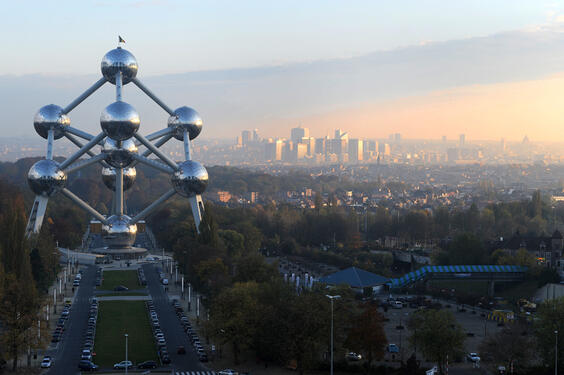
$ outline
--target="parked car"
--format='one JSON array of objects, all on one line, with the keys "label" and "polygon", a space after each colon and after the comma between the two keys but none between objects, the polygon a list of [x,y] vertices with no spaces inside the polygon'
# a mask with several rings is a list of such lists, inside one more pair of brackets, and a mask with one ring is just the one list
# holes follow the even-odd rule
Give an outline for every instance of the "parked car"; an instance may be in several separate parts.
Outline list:
[{"label": "parked car", "polygon": [[352,361],[358,361],[362,359],[362,355],[354,352],[350,352],[345,355],[346,359]]},{"label": "parked car", "polygon": [[52,364],[52,358],[49,356],[44,356],[44,357],[41,363],[41,368],[50,368]]},{"label": "parked car", "polygon": [[178,346],[177,349],[177,354],[186,354],[186,350],[184,346]]},{"label": "parked car", "polygon": [[133,363],[130,361],[121,361],[121,362],[114,364],[113,368],[116,369],[123,369],[127,368],[129,369],[133,367]]},{"label": "parked car", "polygon": [[238,375],[238,372],[234,370],[230,369],[225,369],[223,370],[218,372],[218,375]]},{"label": "parked car", "polygon": [[169,280],[167,278],[163,278],[162,280],[162,284],[164,285],[168,285],[169,284]]},{"label": "parked car", "polygon": [[114,288],[114,291],[127,291],[130,290],[126,287],[122,285],[119,285]]},{"label": "parked car", "polygon": [[473,362],[479,362],[480,360],[480,358],[478,354],[476,353],[468,353],[467,358],[468,361]]},{"label": "parked car", "polygon": [[154,361],[150,360],[138,364],[137,368],[142,369],[153,369],[157,367],[157,363]]},{"label": "parked car", "polygon": [[390,353],[399,353],[399,349],[397,345],[395,344],[389,344],[386,350]]},{"label": "parked car", "polygon": [[78,365],[78,367],[80,370],[87,371],[94,371],[98,370],[98,366],[96,365],[92,362],[88,360],[81,360]]}]

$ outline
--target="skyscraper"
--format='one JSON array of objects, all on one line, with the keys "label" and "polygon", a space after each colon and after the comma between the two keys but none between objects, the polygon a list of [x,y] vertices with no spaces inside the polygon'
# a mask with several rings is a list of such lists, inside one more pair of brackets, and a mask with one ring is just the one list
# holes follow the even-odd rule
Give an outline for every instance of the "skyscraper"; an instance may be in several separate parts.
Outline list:
[{"label": "skyscraper", "polygon": [[251,131],[247,130],[243,130],[241,134],[242,142],[243,145],[248,145],[251,140],[252,135]]},{"label": "skyscraper", "polygon": [[349,155],[349,162],[358,162],[363,160],[363,143],[362,139],[350,139],[349,142],[349,147],[348,151]]},{"label": "skyscraper", "polygon": [[304,138],[309,137],[309,130],[308,128],[304,128],[300,126],[301,127],[293,128],[291,130],[291,141],[295,144],[300,143],[303,137]]},{"label": "skyscraper", "polygon": [[465,146],[465,134],[460,134],[459,139],[459,147],[461,147],[461,148]]}]

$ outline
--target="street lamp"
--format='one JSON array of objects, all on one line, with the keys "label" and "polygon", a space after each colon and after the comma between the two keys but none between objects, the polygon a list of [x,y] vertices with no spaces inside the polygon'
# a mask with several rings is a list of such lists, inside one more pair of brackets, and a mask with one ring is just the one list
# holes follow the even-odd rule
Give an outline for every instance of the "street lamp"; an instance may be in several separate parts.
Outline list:
[{"label": "street lamp", "polygon": [[127,333],[123,336],[125,336],[125,370],[125,374],[129,373],[128,372],[128,339],[128,335]]},{"label": "street lamp", "polygon": [[340,295],[330,296],[332,295],[327,295],[325,296],[331,300],[331,357],[330,370],[330,374],[333,375],[333,359],[334,355],[333,342],[333,323],[334,319],[333,312],[333,303],[334,299],[336,299],[340,298]]},{"label": "street lamp", "polygon": [[555,375],[558,375],[558,330],[556,330],[554,331],[555,337]]}]

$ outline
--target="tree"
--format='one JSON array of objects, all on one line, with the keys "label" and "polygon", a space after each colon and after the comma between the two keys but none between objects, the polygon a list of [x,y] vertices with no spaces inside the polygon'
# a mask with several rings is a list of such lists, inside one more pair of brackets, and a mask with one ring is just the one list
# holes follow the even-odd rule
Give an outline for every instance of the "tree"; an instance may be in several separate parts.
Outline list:
[{"label": "tree", "polygon": [[409,321],[408,326],[411,332],[409,339],[411,346],[419,348],[427,359],[436,362],[439,366],[439,370],[442,375],[446,363],[447,357],[454,358],[462,352],[465,335],[462,328],[456,321],[453,314],[449,311],[443,310],[432,310],[420,310],[413,314]]},{"label": "tree", "polygon": [[536,348],[536,343],[529,329],[526,325],[518,323],[513,323],[506,326],[496,334],[485,339],[480,348],[481,359],[489,363],[494,371],[499,365],[503,365],[507,368],[513,367],[514,371],[519,373],[525,370],[532,362],[536,356],[534,348]]},{"label": "tree", "polygon": [[[537,314],[538,319],[535,323],[535,333],[538,345],[539,352],[545,363],[552,365],[555,361],[555,344],[556,338],[555,331],[558,331],[557,340],[558,338],[558,347],[562,348],[564,344],[564,316],[564,298],[547,300],[538,307]],[[564,360],[560,354],[558,357],[558,366],[564,366]]]},{"label": "tree", "polygon": [[368,361],[368,366],[370,367],[374,359],[379,359],[383,357],[387,340],[383,328],[383,318],[376,305],[370,304],[365,307],[363,312],[353,320],[348,336],[346,344],[351,349],[363,353]]},{"label": "tree", "polygon": [[253,340],[255,333],[260,321],[258,298],[259,294],[259,285],[255,282],[249,282],[245,283],[235,283],[231,288],[225,289],[214,300],[210,313],[210,320],[207,328],[211,335],[217,338],[223,344],[231,344],[235,363],[239,364],[239,355],[241,351],[252,346]]},{"label": "tree", "polygon": [[448,246],[447,251],[449,264],[485,264],[489,261],[487,251],[483,245],[482,241],[472,234],[466,233],[456,237]]}]

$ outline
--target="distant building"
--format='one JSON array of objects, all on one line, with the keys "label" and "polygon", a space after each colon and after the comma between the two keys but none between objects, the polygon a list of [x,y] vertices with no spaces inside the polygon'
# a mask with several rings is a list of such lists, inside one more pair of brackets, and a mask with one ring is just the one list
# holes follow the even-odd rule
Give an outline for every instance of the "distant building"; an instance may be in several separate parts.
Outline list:
[{"label": "distant building", "polygon": [[460,134],[459,139],[459,147],[461,148],[465,147],[465,134]]},{"label": "distant building", "polygon": [[221,202],[226,203],[230,201],[232,197],[231,193],[227,191],[218,191],[217,194],[217,200]]},{"label": "distant building", "polygon": [[308,128],[304,128],[300,126],[301,127],[293,128],[291,130],[291,141],[295,144],[299,143],[301,142],[303,138],[309,138],[309,130]]},{"label": "distant building", "polygon": [[254,142],[258,142],[260,141],[260,137],[258,133],[258,129],[254,129],[253,132],[252,139]]},{"label": "distant building", "polygon": [[349,142],[348,152],[349,156],[349,162],[358,162],[363,160],[364,153],[363,150],[363,141],[360,139],[350,139]]},{"label": "distant building", "polygon": [[282,154],[283,146],[284,142],[281,140],[277,140],[272,142],[268,143],[265,144],[265,160],[268,161],[274,162],[275,161],[281,161],[282,159]]},{"label": "distant building", "polygon": [[315,140],[315,146],[314,153],[317,154],[325,154],[326,152],[326,139],[324,138],[318,138],[316,139]]},{"label": "distant building", "polygon": [[241,132],[242,143],[243,145],[247,145],[251,142],[252,138],[252,134],[250,130],[245,130]]}]

